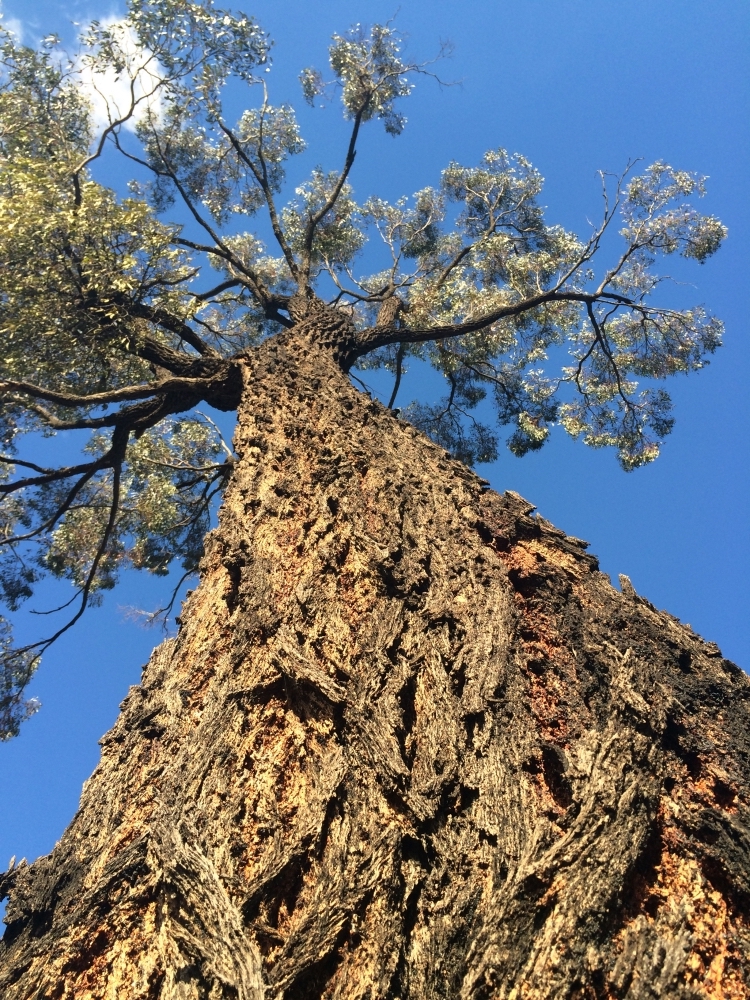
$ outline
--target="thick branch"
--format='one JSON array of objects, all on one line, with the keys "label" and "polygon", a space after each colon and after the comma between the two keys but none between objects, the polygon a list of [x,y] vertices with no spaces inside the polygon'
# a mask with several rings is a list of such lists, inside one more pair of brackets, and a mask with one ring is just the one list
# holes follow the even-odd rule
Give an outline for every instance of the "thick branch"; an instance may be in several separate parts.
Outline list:
[{"label": "thick branch", "polygon": [[172,378],[150,385],[125,387],[120,389],[83,396],[47,389],[30,383],[19,381],[5,381],[0,383],[0,390],[12,390],[36,398],[68,407],[93,406],[106,405],[123,401],[144,399],[160,394],[173,392],[198,391],[205,388],[207,380],[199,378]]},{"label": "thick branch", "polygon": [[118,422],[118,414],[96,417],[83,417],[69,421],[59,418],[39,403],[29,402],[25,404],[26,409],[40,417],[49,428],[58,431],[89,429],[97,429],[110,426],[116,426]]},{"label": "thick branch", "polygon": [[175,334],[192,347],[202,356],[218,356],[217,352],[203,341],[201,337],[188,325],[184,321],[163,309],[143,303],[128,304],[130,313],[139,318],[145,319]]},{"label": "thick branch", "polygon": [[226,362],[217,355],[200,358],[181,353],[150,337],[137,338],[130,349],[131,353],[152,364],[171,372],[177,376],[185,378],[203,378],[210,377],[217,373]]},{"label": "thick branch", "polygon": [[222,292],[243,285],[239,279],[228,279],[208,291],[200,293],[191,293],[197,301],[206,302]]},{"label": "thick branch", "polygon": [[389,409],[393,409],[396,398],[399,390],[402,377],[403,363],[403,359],[405,352],[405,345],[400,343],[397,351],[396,360],[395,380],[391,396],[387,405]]},{"label": "thick branch", "polygon": [[587,304],[603,301],[629,306],[636,306],[631,300],[624,296],[609,292],[599,296],[589,293],[569,291],[559,291],[553,290],[535,295],[516,303],[496,309],[480,317],[463,322],[420,329],[398,327],[372,327],[360,332],[358,336],[358,345],[354,359],[380,347],[402,342],[407,343],[423,343],[449,339],[481,330],[502,319],[521,315],[543,305],[555,302],[575,301]]}]

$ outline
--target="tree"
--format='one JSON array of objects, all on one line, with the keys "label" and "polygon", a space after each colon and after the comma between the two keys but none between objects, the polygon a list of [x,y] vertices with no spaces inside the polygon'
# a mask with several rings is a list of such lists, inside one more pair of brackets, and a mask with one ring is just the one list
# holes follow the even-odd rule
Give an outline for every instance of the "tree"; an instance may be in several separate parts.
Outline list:
[{"label": "tree", "polygon": [[[37,53],[6,40],[3,103],[3,379],[5,595],[14,608],[44,571],[73,580],[79,601],[67,623],[37,645],[4,649],[3,733],[15,733],[25,711],[22,691],[40,654],[128,564],[163,574],[174,560],[203,577],[183,609],[180,637],[160,648],[110,736],[77,818],[51,857],[5,874],[2,891],[11,894],[1,980],[9,996],[309,996],[702,995],[714,988],[741,994],[749,938],[742,914],[748,897],[746,678],[709,646],[625,587],[620,595],[596,571],[596,561],[514,495],[496,496],[457,460],[480,462],[494,454],[498,438],[471,411],[490,392],[517,455],[542,446],[554,422],[595,446],[614,445],[626,470],[653,459],[672,422],[660,379],[699,368],[719,343],[720,323],[702,310],[677,311],[651,304],[657,258],[674,253],[703,261],[719,247],[725,229],[683,202],[703,190],[701,179],[658,163],[638,176],[604,179],[603,219],[584,242],[545,221],[537,200],[542,180],[524,158],[491,150],[476,169],[450,163],[439,185],[391,205],[374,198],[359,206],[349,185],[360,129],[378,117],[393,135],[404,127],[396,104],[427,66],[406,62],[392,25],[334,37],[330,66],[352,133],[339,171],[317,170],[281,208],[285,162],[303,146],[291,107],[273,107],[263,81],[269,41],[249,17],[173,0],[166,4],[132,3],[126,22],[89,28],[84,68],[112,69],[128,82],[128,98],[96,137],[76,64],[61,61],[53,38]],[[410,355],[430,361],[446,378],[449,392],[440,407],[411,405],[406,420],[355,391],[349,375],[361,367],[394,371],[393,407],[404,361]],[[18,456],[20,434],[78,430],[90,433],[82,460],[51,468]],[[111,145],[142,172],[123,201],[91,176],[92,165]],[[200,404],[239,412],[233,450],[225,450]],[[258,97],[232,124],[221,103],[232,78]],[[368,231],[378,233],[387,256],[368,277],[356,276]],[[276,255],[231,220],[264,212]],[[300,75],[306,99],[319,100],[331,85],[310,68]],[[612,227],[620,224],[623,248],[600,269]],[[733,710],[713,718],[698,707],[707,694]],[[224,493],[219,528],[203,540],[218,493]],[[160,220],[178,200],[190,224]],[[200,280],[203,257],[220,273],[213,284]]]}]

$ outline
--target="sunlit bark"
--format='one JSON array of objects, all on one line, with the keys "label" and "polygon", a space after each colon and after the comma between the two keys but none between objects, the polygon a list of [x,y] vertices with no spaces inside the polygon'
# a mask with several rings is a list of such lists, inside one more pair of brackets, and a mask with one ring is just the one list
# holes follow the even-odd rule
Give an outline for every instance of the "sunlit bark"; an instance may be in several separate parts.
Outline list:
[{"label": "sunlit bark", "polygon": [[52,854],[0,877],[0,890],[10,896],[5,937],[0,944],[0,991],[7,1000],[75,998],[250,1000],[627,997],[744,998],[750,988],[750,843],[748,839],[748,678],[687,628],[624,586],[615,591],[581,541],[564,536],[513,492],[501,496],[418,432],[352,387],[310,323],[266,342],[245,360],[234,469],[217,528],[208,538],[200,585],[185,603],[179,635],[158,648],[103,744],[101,763],[84,789],[80,810]]}]

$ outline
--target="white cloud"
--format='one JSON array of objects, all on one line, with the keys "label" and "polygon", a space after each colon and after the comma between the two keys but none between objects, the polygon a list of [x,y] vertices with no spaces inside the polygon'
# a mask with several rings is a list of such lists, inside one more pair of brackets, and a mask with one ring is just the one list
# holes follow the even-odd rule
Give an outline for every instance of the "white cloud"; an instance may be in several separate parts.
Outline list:
[{"label": "white cloud", "polygon": [[[127,26],[122,18],[113,15],[99,20],[101,25],[113,32],[125,64],[125,69],[117,76],[113,70],[96,71],[79,57],[74,67],[83,93],[90,102],[95,129],[98,133],[115,120],[124,118],[123,127],[133,132],[139,119],[150,109],[159,117],[162,106],[158,85],[163,70],[151,52],[139,46],[135,33]],[[29,40],[26,27],[20,19],[5,15],[0,2],[0,23],[14,36],[14,40],[19,44],[39,44],[40,38]]]},{"label": "white cloud", "polygon": [[133,131],[138,121],[150,110],[158,116],[162,107],[158,83],[162,76],[161,68],[152,53],[140,47],[133,31],[121,19],[111,18],[100,23],[114,33],[126,66],[118,76],[112,69],[98,71],[82,62],[78,66],[82,90],[91,105],[94,123],[97,130],[103,129],[118,119],[126,119],[123,123],[124,128]]}]

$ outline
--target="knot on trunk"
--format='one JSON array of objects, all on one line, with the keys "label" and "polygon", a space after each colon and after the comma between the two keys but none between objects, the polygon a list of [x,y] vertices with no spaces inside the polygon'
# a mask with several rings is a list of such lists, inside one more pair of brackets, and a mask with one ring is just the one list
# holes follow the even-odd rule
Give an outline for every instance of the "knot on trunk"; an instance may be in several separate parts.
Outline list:
[{"label": "knot on trunk", "polygon": [[331,351],[336,361],[344,370],[348,370],[358,343],[357,333],[352,317],[346,311],[327,304],[310,291],[296,292],[290,299],[287,308],[290,317],[295,323],[295,333],[308,336],[318,345]]}]

